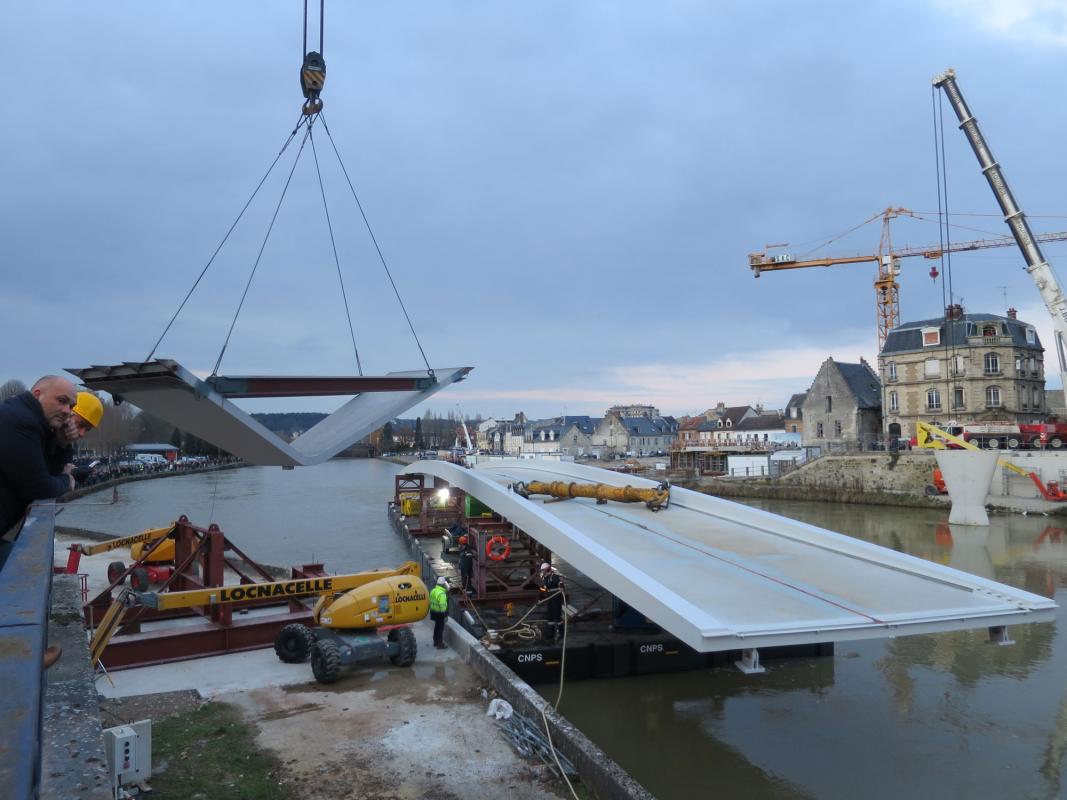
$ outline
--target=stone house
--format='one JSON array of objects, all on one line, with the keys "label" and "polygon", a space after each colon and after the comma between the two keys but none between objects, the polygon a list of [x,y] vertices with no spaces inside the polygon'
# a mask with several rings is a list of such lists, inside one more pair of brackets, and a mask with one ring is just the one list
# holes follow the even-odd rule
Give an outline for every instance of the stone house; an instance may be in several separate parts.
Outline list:
[{"label": "stone house", "polygon": [[513,420],[498,422],[496,426],[487,430],[486,437],[489,446],[486,449],[495,454],[518,455],[522,452],[524,442],[527,417],[520,411]]},{"label": "stone house", "polygon": [[913,437],[917,420],[922,420],[942,426],[951,422],[1008,421],[1025,424],[1043,422],[1049,412],[1045,390],[1042,347],[1034,327],[1018,319],[1013,308],[1006,317],[990,314],[966,313],[956,304],[941,318],[902,324],[889,332],[878,360],[882,377],[884,422],[887,437]]},{"label": "stone house", "polygon": [[867,449],[876,441],[881,440],[882,425],[881,386],[878,376],[862,357],[859,364],[838,362],[831,357],[822,364],[802,405],[804,425],[802,440],[804,445],[828,448],[832,446]]},{"label": "stone house", "polygon": [[792,395],[787,404],[784,413],[786,431],[792,433],[803,434],[803,404],[808,393],[804,392]]},{"label": "stone house", "polygon": [[588,416],[562,416],[533,422],[527,424],[524,452],[550,452],[573,456],[581,456],[590,452],[592,444],[591,437],[596,428],[596,422]]}]

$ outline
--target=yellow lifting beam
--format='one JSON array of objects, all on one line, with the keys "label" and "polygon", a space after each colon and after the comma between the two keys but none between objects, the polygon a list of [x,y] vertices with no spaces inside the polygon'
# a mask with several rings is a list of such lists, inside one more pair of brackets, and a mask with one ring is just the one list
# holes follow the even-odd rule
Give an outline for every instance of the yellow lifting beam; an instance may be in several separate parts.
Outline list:
[{"label": "yellow lifting beam", "polygon": [[513,490],[522,497],[527,498],[531,495],[547,495],[560,499],[568,499],[577,497],[594,498],[598,504],[603,504],[610,500],[621,502],[644,502],[649,509],[657,511],[668,506],[670,498],[670,483],[665,481],[655,488],[643,489],[630,486],[618,487],[599,483],[585,484],[573,482],[532,482],[519,482],[513,485]]}]

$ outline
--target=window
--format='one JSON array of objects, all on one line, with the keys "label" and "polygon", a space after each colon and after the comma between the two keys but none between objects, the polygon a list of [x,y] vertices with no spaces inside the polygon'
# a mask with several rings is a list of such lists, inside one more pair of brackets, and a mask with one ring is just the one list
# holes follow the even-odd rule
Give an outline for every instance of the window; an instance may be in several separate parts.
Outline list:
[{"label": "window", "polygon": [[832,412],[832,396],[826,396],[826,412],[828,413]]},{"label": "window", "polygon": [[924,363],[924,376],[928,378],[940,376],[939,362],[938,359],[927,359]]},{"label": "window", "polygon": [[996,325],[992,324],[985,324],[982,329],[982,337],[996,337],[997,333]]},{"label": "window", "polygon": [[898,379],[897,370],[897,365],[895,361],[891,361],[887,363],[887,370],[888,380],[892,381],[896,381]]},{"label": "window", "polygon": [[836,438],[841,438],[842,434],[842,425],[840,421],[836,420],[834,422],[834,434]]},{"label": "window", "polygon": [[1000,373],[1000,358],[998,354],[994,352],[985,354],[984,359],[984,373],[988,375]]},{"label": "window", "polygon": [[1020,356],[1015,356],[1015,369],[1017,374],[1024,374],[1025,368],[1025,364],[1024,359]]},{"label": "window", "polygon": [[996,386],[986,387],[986,406],[992,408],[1000,407],[1002,405],[1000,389]]},{"label": "window", "polygon": [[824,427],[822,421],[816,423],[816,438],[823,438],[824,434]]},{"label": "window", "polygon": [[963,387],[957,387],[953,389],[953,409],[961,409],[965,408],[965,399]]},{"label": "window", "polygon": [[961,355],[955,355],[953,358],[953,376],[964,376],[966,373],[966,358]]},{"label": "window", "polygon": [[1036,357],[1030,357],[1028,361],[1029,361],[1029,369],[1033,377],[1037,377],[1038,373],[1037,362]]},{"label": "window", "polygon": [[1025,335],[1027,343],[1032,345],[1036,343],[1036,333],[1035,329],[1027,327]]},{"label": "window", "polygon": [[978,331],[976,323],[968,321],[966,324],[966,337],[974,337],[978,335]]},{"label": "window", "polygon": [[1035,387],[1032,391],[1033,408],[1036,410],[1040,410],[1042,401],[1042,390]]},{"label": "window", "polygon": [[791,424],[791,432],[797,432],[797,425],[793,424],[792,426]]},{"label": "window", "polygon": [[940,344],[940,328],[922,328],[922,341],[924,347],[931,346],[935,346]]},{"label": "window", "polygon": [[891,391],[889,394],[889,410],[896,413],[899,409],[898,393],[895,391]]},{"label": "window", "polygon": [[940,391],[935,388],[927,389],[926,397],[927,395],[927,410],[941,410],[941,404]]},{"label": "window", "polygon": [[1029,401],[1029,392],[1026,387],[1018,387],[1017,392],[1018,404],[1020,409],[1024,410],[1028,409]]}]

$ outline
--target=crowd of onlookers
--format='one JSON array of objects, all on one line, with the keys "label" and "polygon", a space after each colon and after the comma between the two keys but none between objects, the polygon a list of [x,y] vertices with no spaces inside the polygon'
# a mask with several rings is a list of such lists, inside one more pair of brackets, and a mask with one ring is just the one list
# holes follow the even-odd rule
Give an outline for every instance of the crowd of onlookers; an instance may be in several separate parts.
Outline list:
[{"label": "crowd of onlookers", "polygon": [[77,487],[91,486],[121,477],[174,472],[192,472],[235,463],[240,460],[231,456],[186,456],[173,460],[169,460],[159,457],[125,455],[113,457],[82,457],[75,459],[74,477]]}]

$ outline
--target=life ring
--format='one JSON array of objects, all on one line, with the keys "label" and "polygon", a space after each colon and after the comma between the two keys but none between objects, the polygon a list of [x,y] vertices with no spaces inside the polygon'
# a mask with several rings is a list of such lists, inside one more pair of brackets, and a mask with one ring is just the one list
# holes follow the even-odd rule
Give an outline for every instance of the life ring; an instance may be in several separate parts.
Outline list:
[{"label": "life ring", "polygon": [[510,555],[511,549],[509,540],[504,535],[497,535],[492,537],[487,541],[485,551],[488,558],[494,561],[503,561]]}]

